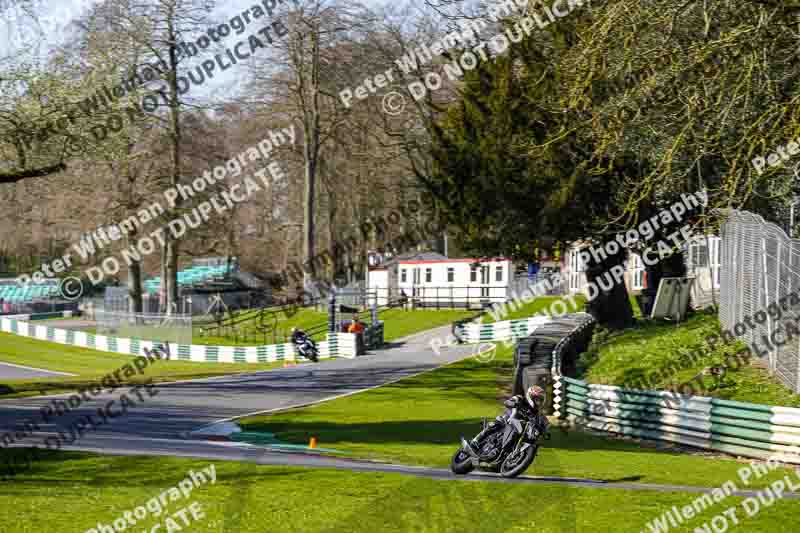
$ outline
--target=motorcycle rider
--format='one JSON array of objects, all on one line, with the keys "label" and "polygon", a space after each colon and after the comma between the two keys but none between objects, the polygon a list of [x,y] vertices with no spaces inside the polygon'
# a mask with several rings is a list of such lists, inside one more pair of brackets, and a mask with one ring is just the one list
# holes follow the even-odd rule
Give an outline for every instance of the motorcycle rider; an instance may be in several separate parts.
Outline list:
[{"label": "motorcycle rider", "polygon": [[[291,331],[291,341],[298,349],[306,345],[315,348],[316,346],[312,339],[303,331],[297,328],[298,327],[293,327]],[[307,358],[315,361],[317,359],[310,355],[302,354]]]},{"label": "motorcycle rider", "polygon": [[301,330],[294,326],[291,331],[291,338],[292,342],[296,345],[300,345],[304,343],[308,340],[308,336],[305,332]]},{"label": "motorcycle rider", "polygon": [[[545,434],[549,427],[549,423],[546,417],[542,414],[542,410],[546,402],[546,391],[541,387],[535,385],[528,388],[523,395],[515,395],[505,401],[504,405],[510,410],[516,409],[518,418],[534,423],[538,434]],[[500,415],[484,429],[473,439],[467,443],[475,454],[479,456],[479,447],[482,438],[487,435],[500,429],[506,425],[511,412],[507,411]]]}]

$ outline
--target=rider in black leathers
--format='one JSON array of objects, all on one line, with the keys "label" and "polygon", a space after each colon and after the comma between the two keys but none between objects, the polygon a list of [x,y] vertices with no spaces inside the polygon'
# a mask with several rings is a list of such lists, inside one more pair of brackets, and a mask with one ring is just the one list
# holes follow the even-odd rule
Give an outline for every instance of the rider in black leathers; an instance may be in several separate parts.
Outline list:
[{"label": "rider in black leathers", "polygon": [[504,405],[509,409],[499,416],[492,422],[473,439],[468,442],[474,452],[477,453],[482,439],[487,435],[500,429],[508,423],[508,418],[515,408],[517,411],[517,417],[521,419],[533,422],[537,431],[537,435],[545,434],[549,427],[549,423],[547,419],[541,412],[546,399],[546,393],[541,387],[533,386],[528,388],[524,395],[515,395],[505,401]]},{"label": "rider in black leathers", "polygon": [[296,345],[300,345],[306,342],[309,338],[307,334],[303,331],[297,328],[293,328],[291,338],[292,342]]},{"label": "rider in black leathers", "polygon": [[316,345],[312,339],[303,331],[297,328],[293,328],[292,331],[291,340],[303,356],[315,362],[317,361],[318,357],[316,353]]}]

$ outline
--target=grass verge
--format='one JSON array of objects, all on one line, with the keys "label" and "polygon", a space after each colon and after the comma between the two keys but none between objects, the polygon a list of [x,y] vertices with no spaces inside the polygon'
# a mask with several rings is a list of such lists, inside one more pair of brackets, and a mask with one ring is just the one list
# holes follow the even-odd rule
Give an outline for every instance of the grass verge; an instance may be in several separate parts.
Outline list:
[{"label": "grass verge", "polygon": [[[470,437],[479,431],[482,418],[493,418],[501,412],[501,400],[507,396],[512,370],[511,349],[498,346],[496,359],[487,364],[469,359],[373,390],[306,408],[239,420],[245,431],[261,431],[275,433],[280,440],[298,444],[307,443],[310,437],[317,437],[319,445],[348,452],[350,456],[401,463],[443,467],[448,465],[462,435]],[[609,439],[577,432],[554,429],[552,440],[545,442],[528,474],[535,475],[592,478],[609,482],[634,481],[657,483],[677,483],[676,472],[680,473],[679,483],[698,486],[717,486],[730,479],[735,479],[742,464],[733,459],[696,456],[644,447],[632,442]],[[764,482],[782,477],[776,471],[760,480]]]},{"label": "grass verge", "polygon": [[[166,518],[195,501],[206,515],[182,530],[196,532],[324,532],[371,533],[375,531],[476,532],[482,533],[535,531],[547,533],[601,530],[630,533],[646,530],[645,524],[673,506],[681,507],[690,504],[697,494],[579,488],[553,484],[533,485],[503,485],[477,482],[432,480],[403,475],[260,466],[241,463],[154,457],[105,457],[86,454],[58,453],[12,481],[0,481],[0,521],[5,532],[20,533],[33,531],[84,532],[100,523],[108,524],[143,505],[190,474],[214,464],[217,481],[195,488],[189,497],[168,504],[157,518],[150,513],[129,530],[150,531],[158,522],[166,532]],[[740,505],[738,514],[745,531],[765,533],[784,529],[793,520],[794,502],[779,501],[753,518],[746,518]],[[732,497],[707,510],[684,526],[669,531],[690,532],[741,499]],[[183,529],[185,523],[175,518]]]},{"label": "grass verge", "polygon": [[[557,296],[548,296],[538,297],[528,303],[523,303],[514,309],[510,304],[505,304],[506,313],[496,318],[489,312],[484,318],[483,323],[492,323],[498,321],[512,320],[531,317],[539,313],[543,313],[548,315],[552,315],[552,310],[560,313],[564,312],[569,313],[583,311],[585,306],[586,300],[583,295],[574,295],[574,297],[568,298]],[[558,304],[554,306],[558,301],[564,304]]]},{"label": "grass verge", "polygon": [[[15,364],[75,374],[74,377],[35,378],[15,379],[0,379],[0,397],[26,396],[40,394],[50,394],[80,389],[96,382],[105,375],[118,369],[133,360],[132,356],[104,352],[71,346],[4,333],[0,333],[0,361]],[[159,361],[145,368],[144,374],[128,378],[126,384],[140,383],[151,379],[156,382],[193,379],[276,368],[281,363],[245,364],[232,364],[204,363],[177,361]]]},{"label": "grass verge", "polygon": [[[619,332],[597,331],[590,349],[580,357],[578,364],[580,378],[594,383],[661,390],[679,390],[681,385],[690,381],[706,368],[725,365],[726,356],[731,356],[746,346],[739,343],[710,347],[704,342],[707,336],[719,333],[719,323],[716,315],[709,312],[697,312],[680,324],[640,320],[636,327]],[[739,401],[780,406],[800,406],[800,398],[774,379],[765,369],[753,365],[737,368],[732,363],[723,378],[706,377],[702,379],[706,386],[696,394]],[[691,353],[697,355],[692,358],[685,356]],[[647,384],[641,387],[637,383]]]},{"label": "grass verge", "polygon": [[[254,341],[253,333],[257,331],[256,318],[242,326],[242,331],[248,334],[247,338],[238,340],[228,336],[209,335],[201,336],[199,326],[193,328],[192,344],[201,345],[234,346],[251,346],[255,344],[270,344],[284,342],[284,335],[289,335],[293,326],[306,331],[327,324],[328,314],[309,308],[298,309],[291,317],[285,317],[265,323],[269,330],[266,334],[254,335],[258,342]],[[457,320],[474,316],[476,311],[454,310],[450,309],[434,310],[425,309],[411,310],[395,308],[382,311],[378,318],[385,323],[384,337],[389,341],[452,323]],[[326,339],[327,333],[323,331],[312,335],[313,340],[320,341]],[[153,338],[153,331],[141,332],[140,338]],[[96,328],[80,328],[83,332],[96,333]],[[130,336],[122,330],[115,335],[125,337]]]}]

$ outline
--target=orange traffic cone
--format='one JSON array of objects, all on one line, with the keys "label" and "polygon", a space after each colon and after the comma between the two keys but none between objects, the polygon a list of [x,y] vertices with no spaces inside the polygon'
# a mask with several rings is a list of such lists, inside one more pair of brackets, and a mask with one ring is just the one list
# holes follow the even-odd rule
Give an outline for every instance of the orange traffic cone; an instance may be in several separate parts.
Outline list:
[{"label": "orange traffic cone", "polygon": [[309,448],[311,449],[315,449],[317,446],[317,440],[315,437],[311,437],[309,443]]}]

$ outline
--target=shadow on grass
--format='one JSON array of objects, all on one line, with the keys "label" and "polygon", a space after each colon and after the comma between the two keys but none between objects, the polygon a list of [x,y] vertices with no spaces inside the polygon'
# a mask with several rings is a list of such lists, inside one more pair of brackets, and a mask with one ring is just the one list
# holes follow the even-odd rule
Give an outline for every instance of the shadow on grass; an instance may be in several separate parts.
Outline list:
[{"label": "shadow on grass", "polygon": [[[332,447],[343,444],[376,445],[376,451],[380,453],[380,446],[425,445],[447,445],[458,446],[460,436],[471,438],[481,430],[482,417],[440,421],[418,420],[353,423],[312,422],[281,422],[249,425],[245,431],[274,433],[279,440],[294,444],[308,444],[310,437],[316,437],[319,443]],[[564,450],[586,452],[608,451],[621,452],[682,454],[668,450],[642,448],[634,443],[591,435],[576,431],[564,431],[558,428],[551,428],[552,439],[541,441],[541,447]]]},{"label": "shadow on grass", "polygon": [[[188,462],[186,458],[133,456],[101,456],[88,453],[38,450],[29,467],[23,467],[31,457],[31,448],[0,449],[0,465],[12,463],[23,465],[15,475],[4,475],[0,467],[0,495],[19,496],[20,490],[40,490],[49,495],[55,486],[78,484],[96,488],[129,487],[168,487],[176,485],[188,476],[190,471],[198,472],[214,463],[216,467],[216,484],[238,484],[243,481],[263,479],[269,477],[285,477],[293,475],[302,475],[303,471],[267,469],[254,470],[251,463],[220,462],[204,459]],[[220,470],[224,463],[224,472]]]}]

